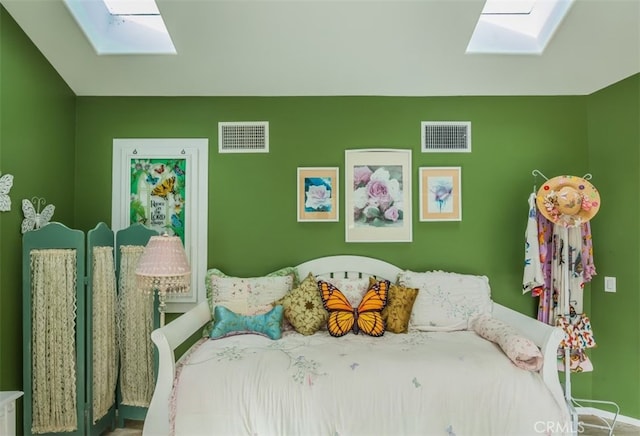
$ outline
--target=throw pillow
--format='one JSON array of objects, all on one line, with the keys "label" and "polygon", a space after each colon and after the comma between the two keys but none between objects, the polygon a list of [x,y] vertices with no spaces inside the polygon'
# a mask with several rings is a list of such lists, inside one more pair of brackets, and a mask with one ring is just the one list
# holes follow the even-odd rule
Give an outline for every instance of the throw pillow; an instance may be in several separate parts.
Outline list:
[{"label": "throw pillow", "polygon": [[281,326],[283,310],[283,306],[276,306],[268,312],[260,315],[241,315],[219,305],[214,308],[214,324],[209,338],[216,339],[236,334],[260,334],[275,340],[280,338],[282,334],[281,330]]},{"label": "throw pillow", "polygon": [[[411,314],[414,303],[418,294],[418,289],[395,284],[390,284],[387,304],[382,311],[382,317],[385,322],[386,330],[395,333],[407,333]],[[373,276],[370,279],[370,285],[374,284],[376,280]]]},{"label": "throw pillow", "polygon": [[[237,313],[245,315],[252,315],[268,312],[272,307],[272,302],[282,297],[292,289],[297,280],[297,275],[294,268],[287,267],[261,277],[255,277],[243,278],[230,276],[217,269],[208,270],[205,279],[207,298],[212,315],[215,319],[214,309],[215,305],[222,305],[233,310]],[[211,331],[212,323],[208,323],[203,332],[203,336],[209,336]]]},{"label": "throw pillow", "polygon": [[471,321],[471,327],[477,334],[486,339],[499,345],[502,350],[513,363],[520,368],[531,371],[538,371],[542,368],[543,362],[543,356],[540,350],[532,340],[522,335],[513,327],[500,320],[493,318],[489,315],[485,314],[476,318]]},{"label": "throw pillow", "polygon": [[404,271],[398,275],[398,284],[408,287],[419,289],[412,311],[409,328],[424,331],[443,331],[464,330],[469,328],[469,321],[475,317],[484,314],[490,314],[492,309],[489,281],[486,276],[480,276],[439,271],[422,272]]},{"label": "throw pillow", "polygon": [[355,307],[361,302],[362,298],[369,288],[369,280],[366,278],[343,278],[332,277],[323,279],[330,283],[341,291],[353,307]]},{"label": "throw pillow", "polygon": [[340,337],[352,330],[356,335],[361,331],[366,334],[377,337],[382,336],[385,331],[385,324],[382,318],[381,311],[386,306],[390,282],[386,280],[374,281],[365,294],[357,307],[353,307],[342,292],[331,283],[320,279],[317,283],[324,307],[329,313],[327,328],[331,336]]},{"label": "throw pillow", "polygon": [[321,297],[318,292],[316,280],[315,276],[310,273],[299,285],[282,298],[274,302],[274,305],[282,305],[284,309],[284,316],[297,332],[303,335],[311,335],[317,332],[324,324],[328,316],[328,312],[324,309]]}]

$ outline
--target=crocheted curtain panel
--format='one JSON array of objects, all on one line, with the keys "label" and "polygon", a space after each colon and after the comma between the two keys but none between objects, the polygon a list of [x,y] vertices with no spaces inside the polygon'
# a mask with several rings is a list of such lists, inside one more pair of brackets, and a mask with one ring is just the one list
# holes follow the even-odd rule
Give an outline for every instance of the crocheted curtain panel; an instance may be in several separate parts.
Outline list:
[{"label": "crocheted curtain panel", "polygon": [[144,293],[138,288],[135,270],[140,257],[144,250],[144,246],[130,246],[122,245],[121,249],[118,303],[118,342],[120,353],[120,384],[122,396],[122,404],[134,406],[149,407],[154,388],[153,348],[150,336],[153,329],[153,294]]},{"label": "crocheted curtain panel", "polygon": [[93,424],[106,415],[115,402],[117,379],[117,369],[119,354],[117,339],[116,317],[117,297],[113,250],[112,246],[99,246],[93,248],[92,257],[92,318],[93,324],[92,333],[93,353],[92,357],[93,373],[92,381],[93,393],[92,405],[93,409]]},{"label": "crocheted curtain panel", "polygon": [[78,425],[77,419],[75,335],[76,321],[76,251],[71,249],[44,249],[30,251],[32,318],[32,433],[68,432],[76,430]]}]

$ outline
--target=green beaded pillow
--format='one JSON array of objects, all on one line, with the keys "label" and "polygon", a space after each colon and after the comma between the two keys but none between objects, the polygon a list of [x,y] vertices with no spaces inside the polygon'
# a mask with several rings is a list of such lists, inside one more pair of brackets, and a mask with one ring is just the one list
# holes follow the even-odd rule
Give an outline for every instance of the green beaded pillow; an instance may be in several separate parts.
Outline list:
[{"label": "green beaded pillow", "polygon": [[303,335],[311,335],[317,332],[325,324],[328,317],[328,313],[324,308],[315,277],[311,272],[310,274],[296,287],[283,297],[272,304],[277,305],[282,305],[284,309],[284,316],[296,331]]}]

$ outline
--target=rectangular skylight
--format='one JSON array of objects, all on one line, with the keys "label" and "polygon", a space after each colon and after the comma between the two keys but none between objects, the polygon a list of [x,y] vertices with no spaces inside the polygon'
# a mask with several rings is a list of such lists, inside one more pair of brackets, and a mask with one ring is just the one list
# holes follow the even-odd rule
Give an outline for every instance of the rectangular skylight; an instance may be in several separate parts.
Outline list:
[{"label": "rectangular skylight", "polygon": [[161,15],[154,0],[103,0],[109,12],[113,15]]},{"label": "rectangular skylight", "polygon": [[529,14],[533,8],[533,7],[536,2],[535,0],[487,0],[481,14]]},{"label": "rectangular skylight", "polygon": [[94,48],[97,54],[101,55],[112,54],[177,54],[163,19],[154,0],[63,0],[68,9]]},{"label": "rectangular skylight", "polygon": [[466,51],[468,53],[533,54],[541,54],[544,50],[559,25],[568,12],[574,0],[487,0]]}]

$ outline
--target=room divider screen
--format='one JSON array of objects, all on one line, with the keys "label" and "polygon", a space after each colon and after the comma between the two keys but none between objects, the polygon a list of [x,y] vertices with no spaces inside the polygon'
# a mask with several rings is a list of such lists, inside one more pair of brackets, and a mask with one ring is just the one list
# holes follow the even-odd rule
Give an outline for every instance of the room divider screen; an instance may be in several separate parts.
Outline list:
[{"label": "room divider screen", "polygon": [[145,295],[137,290],[135,283],[135,263],[150,237],[158,233],[139,224],[134,225],[115,233],[102,222],[84,236],[83,232],[55,222],[23,235],[23,336],[24,434],[55,434],[100,435],[106,429],[115,427],[117,417],[120,426],[128,419],[143,420],[153,391],[155,368],[149,332],[160,324],[153,295]]}]

